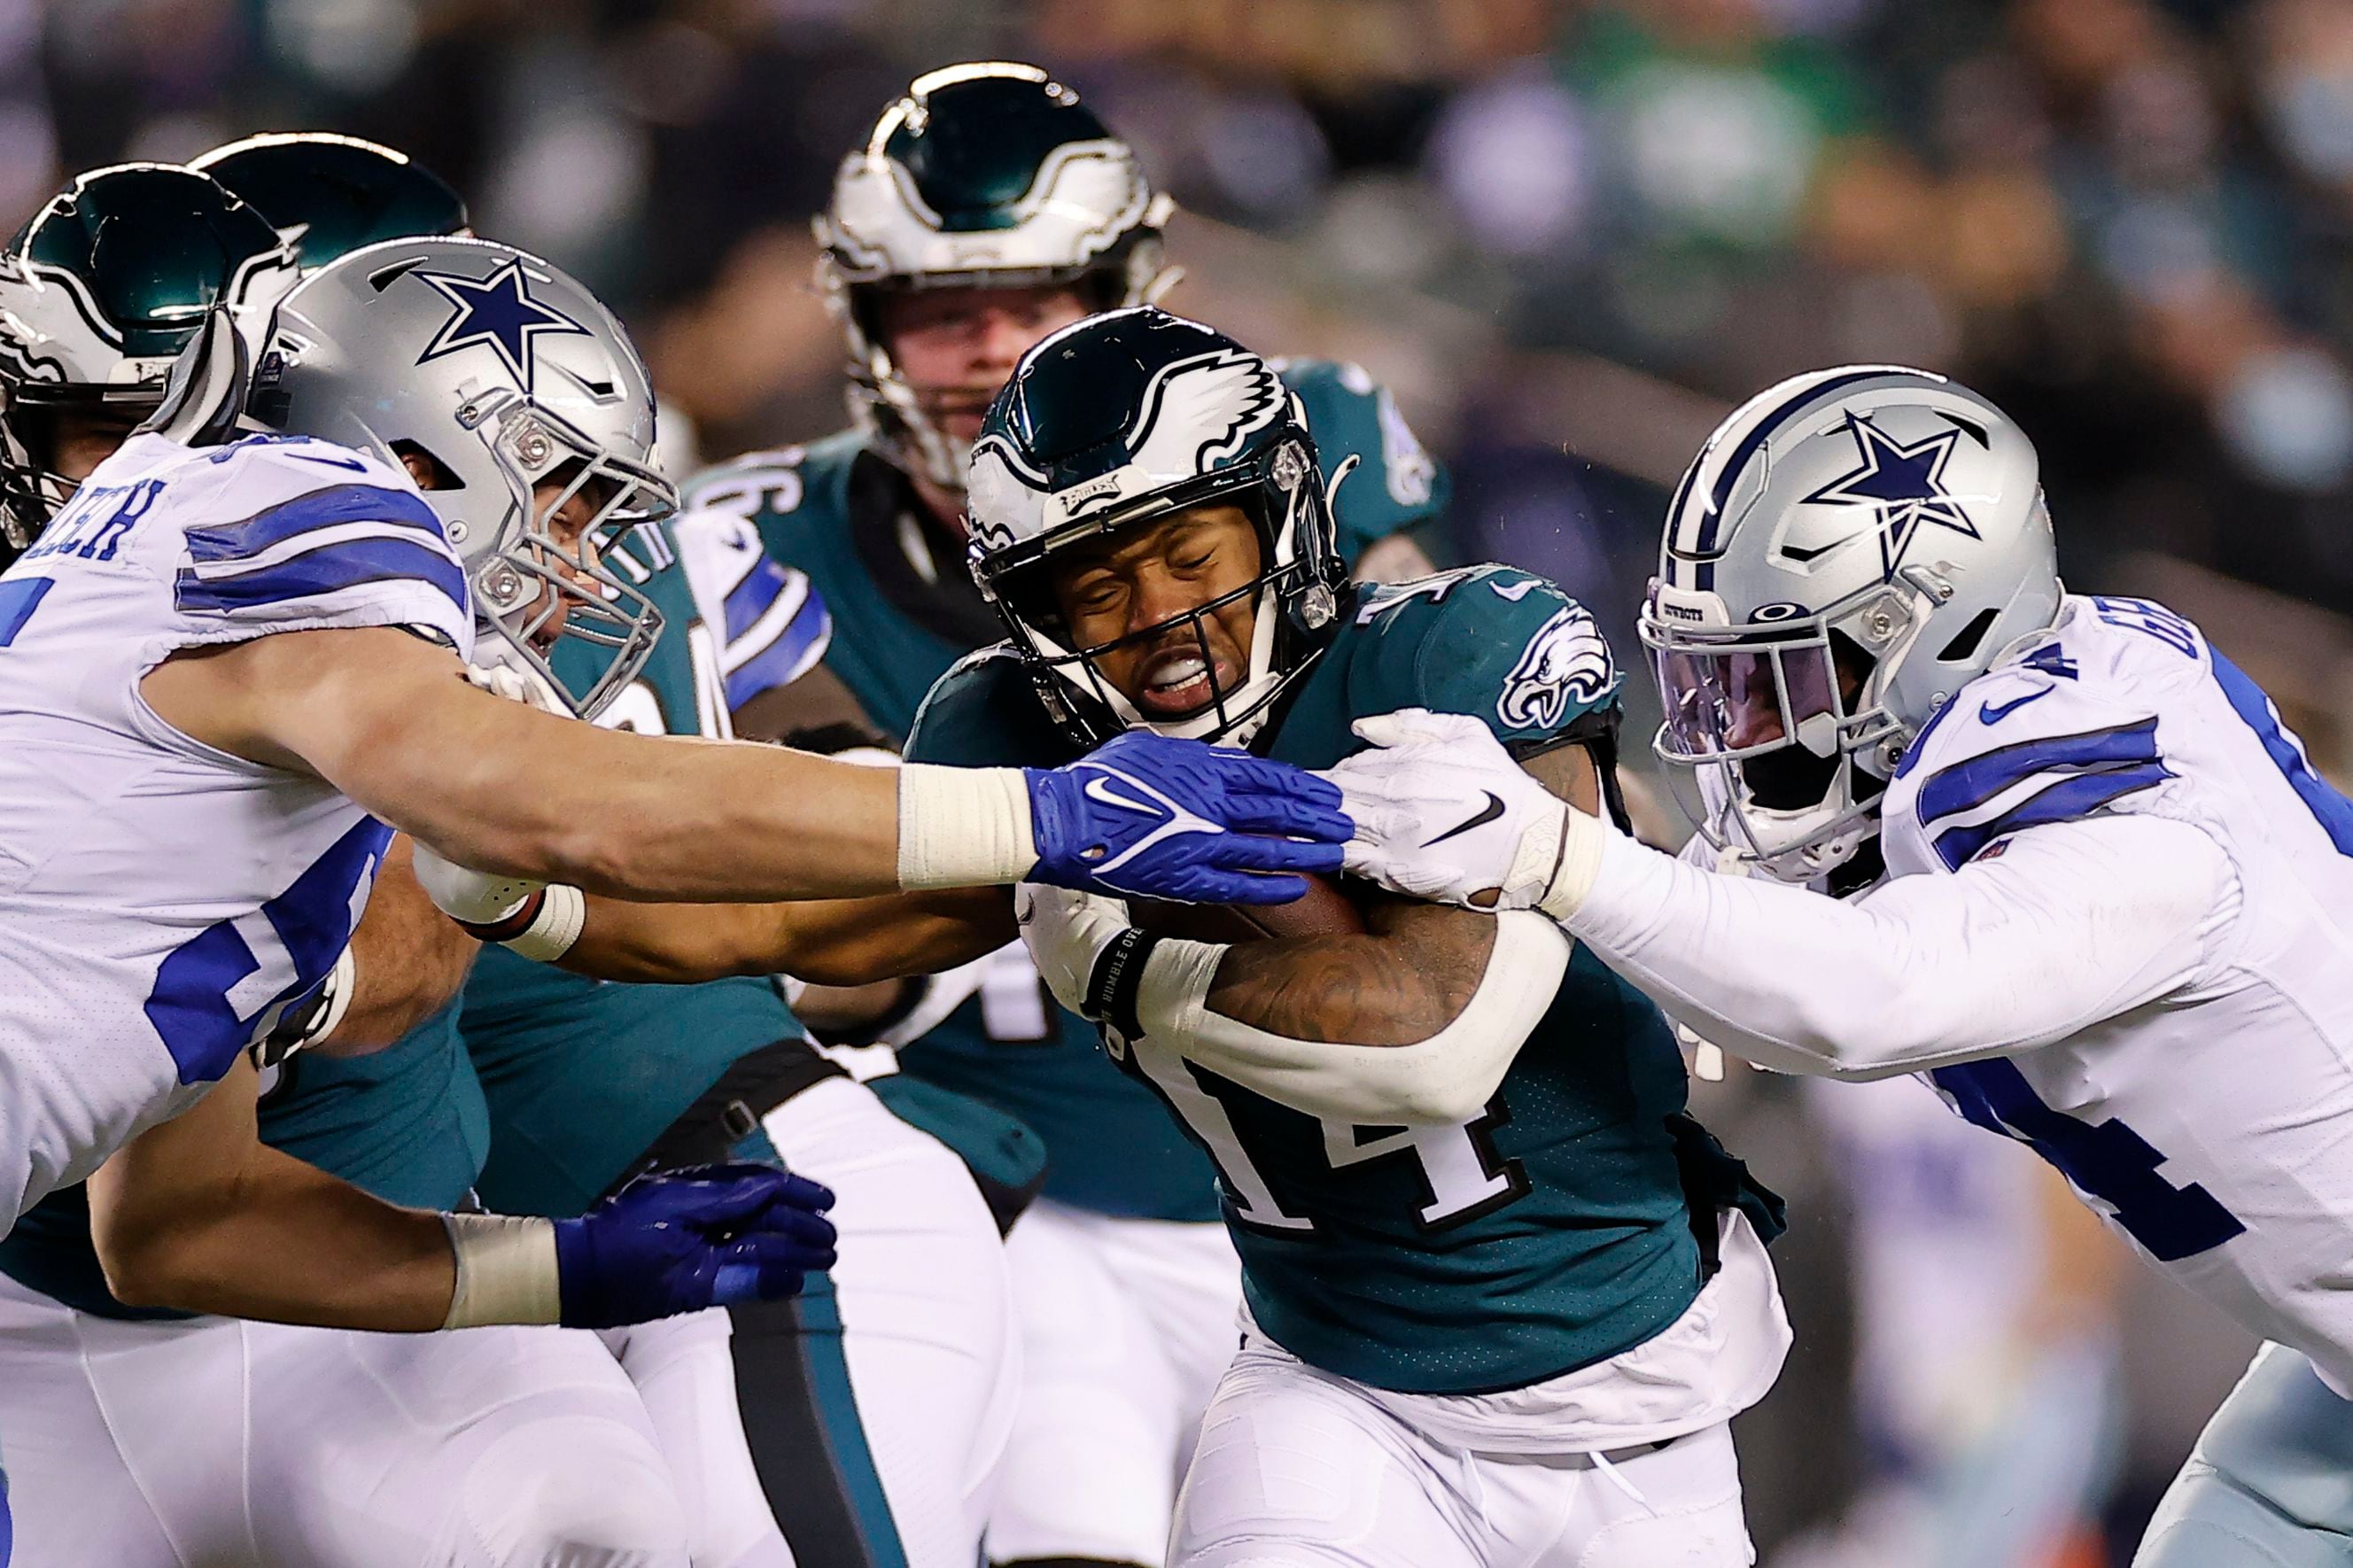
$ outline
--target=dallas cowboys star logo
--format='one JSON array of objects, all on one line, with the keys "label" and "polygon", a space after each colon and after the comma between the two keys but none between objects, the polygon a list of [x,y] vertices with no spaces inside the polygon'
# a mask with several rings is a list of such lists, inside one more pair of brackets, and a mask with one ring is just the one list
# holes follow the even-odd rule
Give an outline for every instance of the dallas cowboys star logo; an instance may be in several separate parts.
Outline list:
[{"label": "dallas cowboys star logo", "polygon": [[1868,506],[1879,509],[1883,571],[1892,574],[1922,521],[1934,522],[1975,539],[1982,536],[1942,482],[1942,475],[1961,431],[1951,427],[1908,446],[1898,443],[1868,420],[1851,412],[1845,415],[1847,431],[1855,440],[1862,466],[1804,498],[1805,501]]},{"label": "dallas cowboys star logo", "polygon": [[590,329],[532,296],[520,258],[512,258],[487,277],[478,279],[457,273],[417,269],[412,275],[448,299],[456,308],[418,358],[418,364],[477,345],[491,347],[525,395],[533,390],[533,340],[543,334],[587,334]]}]

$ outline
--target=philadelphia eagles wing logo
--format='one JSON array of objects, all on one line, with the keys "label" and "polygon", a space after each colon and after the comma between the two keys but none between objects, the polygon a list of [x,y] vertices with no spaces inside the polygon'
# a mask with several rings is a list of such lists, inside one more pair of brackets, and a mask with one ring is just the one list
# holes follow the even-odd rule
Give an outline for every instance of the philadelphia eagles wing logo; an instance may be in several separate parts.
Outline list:
[{"label": "philadelphia eagles wing logo", "polygon": [[1528,730],[1550,730],[1561,724],[1572,700],[1586,706],[1602,700],[1616,685],[1617,678],[1609,647],[1588,612],[1577,605],[1562,606],[1533,637],[1506,679],[1496,710],[1506,727]]},{"label": "philadelphia eagles wing logo", "polygon": [[1191,477],[1209,471],[1240,457],[1252,435],[1277,421],[1288,395],[1277,374],[1264,360],[1236,349],[1223,349],[1172,363],[1155,374],[1147,386],[1139,411],[1124,436],[1132,466],[1148,474]]}]

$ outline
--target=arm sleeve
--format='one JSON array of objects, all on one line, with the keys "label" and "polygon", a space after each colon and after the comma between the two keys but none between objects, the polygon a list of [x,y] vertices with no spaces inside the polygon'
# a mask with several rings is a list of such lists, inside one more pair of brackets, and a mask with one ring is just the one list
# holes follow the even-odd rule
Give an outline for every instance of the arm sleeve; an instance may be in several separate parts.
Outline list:
[{"label": "arm sleeve", "polygon": [[1611,835],[1592,892],[1567,927],[1673,1016],[1728,1052],[1776,1070],[1855,1079],[1891,1076],[2045,1045],[2193,983],[2239,902],[2238,880],[2219,844],[2197,827],[2168,818],[2114,816],[2034,828],[1953,874],[1903,877],[1861,901],[1848,902],[1767,880],[1718,876]]}]

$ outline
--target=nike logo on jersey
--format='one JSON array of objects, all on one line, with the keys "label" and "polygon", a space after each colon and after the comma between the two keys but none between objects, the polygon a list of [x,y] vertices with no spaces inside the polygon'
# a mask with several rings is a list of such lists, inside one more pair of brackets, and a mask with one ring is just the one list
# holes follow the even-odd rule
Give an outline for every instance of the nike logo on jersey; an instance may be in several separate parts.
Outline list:
[{"label": "nike logo on jersey", "polygon": [[1997,722],[2017,710],[2052,694],[2054,688],[2048,687],[2002,704],[1983,703],[1979,708],[1980,721],[1989,725]]},{"label": "nike logo on jersey", "polygon": [[1425,842],[1422,847],[1428,847],[1472,830],[1501,817],[1504,812],[1504,805],[1493,792],[1483,791],[1487,804],[1482,810],[1453,827]]}]

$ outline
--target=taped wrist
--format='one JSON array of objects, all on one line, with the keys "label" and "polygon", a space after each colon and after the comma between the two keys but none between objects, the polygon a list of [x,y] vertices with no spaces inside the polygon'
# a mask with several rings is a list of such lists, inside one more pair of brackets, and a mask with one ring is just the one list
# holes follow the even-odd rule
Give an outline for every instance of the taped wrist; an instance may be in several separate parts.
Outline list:
[{"label": "taped wrist", "polygon": [[585,898],[579,889],[556,883],[535,891],[501,919],[490,922],[459,921],[459,926],[481,942],[501,944],[527,958],[544,963],[555,962],[575,943],[585,926]]},{"label": "taped wrist", "polygon": [[441,1215],[456,1260],[456,1286],[444,1330],[506,1323],[554,1324],[561,1319],[561,1294],[554,1224],[546,1219],[509,1215],[445,1213]]},{"label": "taped wrist", "polygon": [[1020,769],[964,768],[905,763],[899,769],[898,873],[901,886],[907,890],[1015,883],[1022,879],[1037,863],[1028,784]]}]

